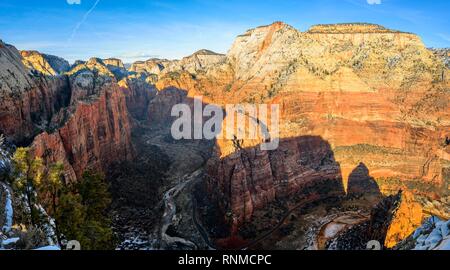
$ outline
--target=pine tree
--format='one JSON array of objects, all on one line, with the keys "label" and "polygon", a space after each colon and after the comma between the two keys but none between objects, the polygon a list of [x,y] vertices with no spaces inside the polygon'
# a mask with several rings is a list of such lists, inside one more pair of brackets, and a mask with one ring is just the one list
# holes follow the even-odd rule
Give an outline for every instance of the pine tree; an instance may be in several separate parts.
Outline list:
[{"label": "pine tree", "polygon": [[40,218],[40,213],[38,209],[36,209],[35,205],[37,202],[36,187],[39,186],[43,178],[45,170],[42,159],[32,157],[29,148],[18,148],[13,156],[12,160],[13,168],[14,185],[20,192],[26,196],[27,203],[30,210],[30,220],[32,225],[38,225]]},{"label": "pine tree", "polygon": [[111,203],[111,198],[108,185],[103,175],[92,171],[85,172],[79,182],[74,184],[64,184],[64,166],[60,163],[52,164],[45,167],[42,159],[34,157],[28,148],[18,148],[12,158],[14,187],[26,197],[28,206],[31,211],[30,216],[30,222],[32,226],[40,226],[43,221],[40,210],[35,206],[42,205],[49,215],[55,219],[55,232],[60,245],[63,238],[69,240],[76,240],[80,242],[82,249],[91,250],[106,250],[114,248],[114,234],[111,227],[112,223],[107,211]]},{"label": "pine tree", "polygon": [[106,182],[104,177],[102,174],[91,171],[87,171],[83,174],[82,179],[78,185],[78,191],[81,196],[83,205],[87,206],[87,214],[90,219],[99,220],[103,220],[107,216],[106,213],[107,208],[111,205],[111,196],[109,192],[109,186]]},{"label": "pine tree", "polygon": [[84,231],[86,216],[86,212],[84,207],[81,202],[81,198],[79,194],[75,194],[68,192],[66,188],[64,193],[63,191],[59,199],[59,203],[55,213],[54,212],[55,223],[57,224],[60,236],[61,239],[63,235],[67,240],[76,240],[80,242],[82,249],[86,249],[90,244],[90,240],[85,236]]},{"label": "pine tree", "polygon": [[82,181],[77,185],[86,213],[86,220],[84,230],[84,236],[91,240],[85,248],[96,250],[105,250],[114,248],[114,235],[111,226],[111,220],[107,213],[107,210],[111,203],[111,197],[109,191],[108,192],[109,187],[103,175],[92,171],[88,171],[83,174]]}]

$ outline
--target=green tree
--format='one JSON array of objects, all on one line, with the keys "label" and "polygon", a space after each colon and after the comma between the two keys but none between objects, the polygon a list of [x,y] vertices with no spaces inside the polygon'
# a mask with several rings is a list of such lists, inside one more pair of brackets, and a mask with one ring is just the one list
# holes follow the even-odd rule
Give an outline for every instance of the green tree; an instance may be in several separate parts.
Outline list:
[{"label": "green tree", "polygon": [[[59,207],[60,201],[60,197],[65,190],[65,187],[63,182],[64,178],[64,165],[61,163],[57,163],[49,166],[46,174],[38,184],[37,182],[37,187],[39,194],[40,201],[43,206],[46,210],[48,215],[55,216]],[[57,238],[59,244],[61,244],[61,240],[59,228],[59,222],[55,222],[55,231]]]},{"label": "green tree", "polygon": [[84,236],[90,240],[88,244],[84,246],[86,249],[101,250],[114,249],[114,235],[111,226],[111,219],[108,214],[107,211],[111,203],[111,196],[109,192],[109,185],[107,184],[103,175],[99,173],[91,171],[88,171],[83,174],[82,179],[77,186],[78,191],[81,197],[82,203],[86,212],[86,219],[84,229]]},{"label": "green tree", "polygon": [[49,221],[42,217],[37,205],[42,205],[49,215],[55,219],[55,234],[60,245],[63,238],[79,241],[83,249],[92,250],[105,250],[114,248],[114,234],[111,227],[112,221],[107,212],[111,202],[111,198],[105,178],[102,174],[90,171],[85,172],[79,182],[74,184],[64,184],[64,167],[62,163],[51,164],[46,167],[42,159],[34,157],[28,148],[18,148],[12,158],[14,187],[26,197],[28,206],[31,211],[30,220],[31,225],[38,226]]},{"label": "green tree", "polygon": [[83,175],[81,180],[78,185],[78,191],[81,196],[83,205],[85,205],[87,209],[87,214],[90,219],[97,220],[103,220],[106,222],[108,222],[106,212],[111,203],[111,196],[109,192],[109,185],[107,184],[103,175],[99,173],[91,171],[86,171]]},{"label": "green tree", "polygon": [[111,219],[108,215],[107,211],[111,203],[111,197],[108,191],[109,187],[102,174],[91,171],[87,171],[82,176],[79,182],[72,185],[63,187],[60,191],[60,199],[56,209],[55,219],[59,232],[68,240],[76,240],[80,242],[82,250],[109,250],[115,247],[114,233],[111,227]]},{"label": "green tree", "polygon": [[20,192],[26,196],[27,203],[30,210],[30,221],[32,225],[37,225],[40,221],[40,212],[35,206],[37,202],[36,187],[39,186],[44,176],[45,170],[42,159],[33,157],[30,152],[29,148],[18,148],[14,154],[12,158],[13,169],[14,185]]},{"label": "green tree", "polygon": [[86,212],[84,207],[81,202],[81,198],[78,194],[70,193],[66,188],[59,198],[59,203],[55,213],[54,214],[55,222],[57,225],[59,230],[60,238],[64,237],[69,240],[75,240],[79,241],[83,249],[89,245],[90,240],[84,236],[84,231],[86,216]]}]

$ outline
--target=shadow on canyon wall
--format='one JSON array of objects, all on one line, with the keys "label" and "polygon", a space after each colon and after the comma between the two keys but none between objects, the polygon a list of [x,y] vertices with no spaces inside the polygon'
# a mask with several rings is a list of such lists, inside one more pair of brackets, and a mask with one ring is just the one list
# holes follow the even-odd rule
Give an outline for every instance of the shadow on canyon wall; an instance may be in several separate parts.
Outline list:
[{"label": "shadow on canyon wall", "polygon": [[[279,229],[294,210],[325,201],[339,201],[347,198],[360,197],[367,195],[374,195],[382,197],[379,187],[364,163],[360,163],[349,176],[347,193],[344,187],[340,165],[336,160],[330,143],[320,136],[300,136],[280,139],[279,148],[271,151],[261,151],[260,145],[240,149],[240,143],[234,144],[236,148],[232,154],[222,157],[216,141],[198,140],[198,148],[190,148],[195,151],[206,148],[210,155],[206,157],[207,163],[203,182],[195,186],[194,192],[195,198],[194,221],[198,227],[205,227],[210,234],[211,239],[218,239],[219,246],[225,248],[240,248],[244,245],[252,245],[263,240]],[[146,126],[165,130],[163,143],[167,146],[173,144],[190,144],[194,140],[174,140],[170,135],[170,128],[176,117],[170,116],[172,107],[177,104],[186,104],[193,110],[194,100],[186,90],[170,87],[158,92],[148,103],[148,113],[145,120]],[[172,166],[175,161],[171,157],[166,155],[168,166]],[[244,231],[251,239],[243,239],[239,236]],[[202,102],[202,109],[209,104]],[[258,224],[253,223],[256,215]],[[274,227],[273,220],[279,220]],[[203,121],[209,120],[203,116]],[[254,231],[248,231],[252,226]]]},{"label": "shadow on canyon wall", "polygon": [[[212,237],[216,239],[216,244],[223,249],[245,249],[253,247],[271,237],[284,226],[293,212],[323,203],[337,208],[343,200],[363,197],[370,194],[376,198],[368,208],[372,208],[384,198],[377,184],[364,163],[360,163],[349,176],[347,193],[344,187],[340,165],[335,159],[334,153],[329,143],[320,136],[300,136],[281,139],[278,149],[271,151],[261,151],[259,146],[239,149],[235,152],[222,158],[213,157],[208,164],[206,178],[207,191],[209,195],[210,205],[217,205],[223,215],[221,220],[210,220],[215,216],[211,212],[203,216],[206,228],[214,228]],[[218,231],[216,225],[223,222],[229,226],[226,230]]]},{"label": "shadow on canyon wall", "polygon": [[376,195],[381,196],[382,194],[379,186],[373,177],[370,176],[369,170],[365,164],[361,162],[350,174],[348,178],[348,182],[347,195],[350,196],[362,196],[371,194],[372,195]]},{"label": "shadow on canyon wall", "polygon": [[[340,165],[336,160],[331,145],[320,136],[303,136],[281,139],[277,150],[262,151],[259,145],[247,148],[236,148],[234,153],[220,159],[216,140],[175,140],[170,133],[171,124],[178,118],[171,116],[172,107],[177,104],[187,104],[194,114],[194,99],[188,95],[188,91],[173,87],[169,87],[156,93],[149,93],[150,97],[146,97],[141,90],[138,94],[132,91],[126,94],[136,96],[127,100],[127,106],[133,107],[134,102],[139,102],[138,119],[134,119],[132,137],[137,153],[137,159],[112,168],[108,178],[112,179],[113,209],[121,213],[121,220],[115,223],[123,227],[131,227],[154,228],[162,209],[161,201],[163,192],[170,188],[175,177],[181,180],[183,176],[193,172],[199,166],[203,166],[206,170],[204,181],[195,186],[194,222],[204,233],[203,226],[207,230],[211,239],[220,239],[217,243],[224,248],[239,248],[255,244],[265,239],[280,228],[294,210],[300,209],[308,205],[328,200],[341,200],[349,196],[363,196],[367,194],[381,195],[378,185],[370,175],[368,168],[361,162],[349,176],[347,195],[344,187]],[[256,229],[252,232],[245,232],[251,239],[243,239],[238,235],[252,226]],[[257,226],[254,222],[254,216],[258,216]],[[204,123],[210,117],[202,117]],[[203,110],[208,103],[202,103]],[[274,226],[273,220],[279,221]]]}]

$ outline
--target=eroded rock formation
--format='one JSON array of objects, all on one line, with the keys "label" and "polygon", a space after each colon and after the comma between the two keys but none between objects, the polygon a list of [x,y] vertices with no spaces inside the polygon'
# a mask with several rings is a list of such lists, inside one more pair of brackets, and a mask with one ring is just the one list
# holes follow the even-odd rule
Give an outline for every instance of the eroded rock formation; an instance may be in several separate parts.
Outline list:
[{"label": "eroded rock formation", "polygon": [[53,115],[69,103],[71,92],[67,78],[58,76],[43,76],[32,70],[27,69],[23,64],[21,54],[12,46],[0,42],[0,133],[3,133],[15,142],[20,144],[29,142],[33,137],[47,128]]},{"label": "eroded rock formation", "polygon": [[[75,181],[87,169],[105,170],[114,162],[130,159],[133,155],[133,148],[131,140],[131,130],[127,104],[127,95],[131,98],[138,89],[127,93],[118,85],[114,76],[105,63],[99,59],[94,58],[85,63],[79,63],[66,75],[58,75],[68,68],[64,60],[32,51],[19,53],[14,47],[1,43],[0,50],[1,97],[0,102],[0,131],[15,142],[25,145],[30,145],[35,155],[41,157],[48,163],[60,162],[64,163],[68,181]],[[136,105],[131,102],[130,106]]]},{"label": "eroded rock formation", "polygon": [[[64,162],[67,179],[73,181],[79,178],[86,169],[91,169],[103,171],[115,162],[132,159],[134,153],[131,141],[131,130],[125,96],[117,84],[107,83],[96,88],[96,93],[78,99],[70,108],[60,113],[63,118],[67,118],[62,126],[52,133],[45,132],[36,137],[32,145],[35,155],[41,157],[48,163]],[[77,78],[72,78],[76,84]]]},{"label": "eroded rock formation", "polygon": [[[211,199],[216,200],[230,223],[236,226],[251,220],[255,211],[264,209],[276,200],[304,196],[318,200],[331,196],[342,196],[346,190],[349,194],[360,195],[368,188],[385,194],[396,194],[401,189],[418,197],[438,201],[448,196],[450,171],[450,77],[446,52],[427,49],[418,36],[370,24],[317,25],[304,33],[280,21],[270,25],[254,28],[237,37],[226,56],[203,50],[181,60],[172,61],[155,59],[134,63],[127,72],[119,59],[92,59],[75,63],[63,76],[52,76],[65,72],[64,62],[31,52],[19,52],[11,46],[0,43],[0,131],[18,142],[32,139],[39,133],[33,144],[36,154],[48,161],[64,161],[69,179],[75,179],[86,167],[104,169],[115,159],[131,157],[130,116],[151,125],[170,124],[173,119],[170,115],[171,106],[180,103],[191,103],[192,97],[200,94],[205,102],[219,105],[245,103],[279,104],[281,109],[279,149],[264,152],[258,147],[264,140],[217,139],[215,155],[208,163],[206,178]],[[395,223],[396,217],[389,209],[403,209],[396,198],[390,197],[392,201],[387,203],[383,233],[389,246],[411,230],[405,223],[416,224],[416,207],[407,207],[415,219]],[[431,205],[426,211],[433,212],[435,207]]]}]

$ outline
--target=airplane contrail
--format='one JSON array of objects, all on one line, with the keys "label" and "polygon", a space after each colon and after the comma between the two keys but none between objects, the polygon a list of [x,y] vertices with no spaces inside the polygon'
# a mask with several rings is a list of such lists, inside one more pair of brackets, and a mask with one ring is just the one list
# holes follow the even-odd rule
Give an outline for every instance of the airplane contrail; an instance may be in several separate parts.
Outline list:
[{"label": "airplane contrail", "polygon": [[96,1],[92,7],[85,13],[81,21],[77,23],[77,24],[73,30],[71,35],[69,39],[68,40],[68,44],[72,43],[72,41],[79,29],[88,18],[89,16],[94,10],[98,4],[101,0],[96,0]]}]

